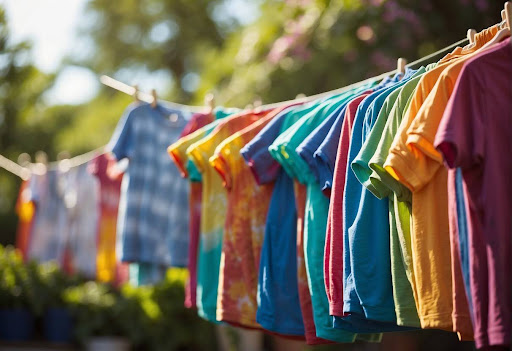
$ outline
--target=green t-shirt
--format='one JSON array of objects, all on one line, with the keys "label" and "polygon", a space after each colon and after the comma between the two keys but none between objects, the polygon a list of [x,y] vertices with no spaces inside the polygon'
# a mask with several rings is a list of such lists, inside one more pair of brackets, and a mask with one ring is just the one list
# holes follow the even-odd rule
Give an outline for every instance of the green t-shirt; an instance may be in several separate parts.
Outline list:
[{"label": "green t-shirt", "polygon": [[410,199],[410,193],[408,189],[398,182],[385,171],[383,165],[401,121],[403,115],[410,103],[410,99],[423,73],[432,67],[418,69],[418,73],[398,91],[396,95],[389,95],[395,100],[390,111],[386,111],[388,117],[384,126],[379,131],[380,137],[372,155],[366,163],[364,185],[376,196],[381,199],[389,196],[391,268],[392,272],[393,294],[398,325],[405,326],[420,326],[413,290],[414,283],[413,278],[410,237],[410,208],[408,203],[398,199]]}]

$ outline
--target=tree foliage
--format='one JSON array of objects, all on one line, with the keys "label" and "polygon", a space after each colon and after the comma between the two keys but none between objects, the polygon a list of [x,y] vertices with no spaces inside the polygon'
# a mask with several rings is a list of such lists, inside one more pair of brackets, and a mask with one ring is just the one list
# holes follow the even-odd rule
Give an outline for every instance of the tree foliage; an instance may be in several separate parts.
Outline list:
[{"label": "tree foliage", "polygon": [[[124,79],[139,71],[162,72],[173,78],[170,92],[158,92],[161,96],[177,102],[200,104],[208,91],[215,91],[217,103],[241,108],[259,98],[265,103],[291,99],[301,92],[309,95],[336,88],[393,69],[399,56],[412,61],[463,38],[468,28],[474,28],[478,31],[498,22],[503,2],[487,0],[429,0],[417,2],[402,0],[130,0],[121,1],[90,0],[83,18],[81,41],[72,52],[67,62],[84,65],[98,74],[107,73]],[[43,94],[52,86],[54,76],[41,73],[29,60],[30,46],[26,43],[11,45],[4,12],[0,9],[0,152],[14,161],[21,152],[33,153],[41,148],[53,159],[58,151],[65,149],[74,154],[90,150],[106,143],[130,98],[109,88],[100,88],[99,95],[86,104],[71,106],[46,106]],[[0,226],[8,238],[0,238],[4,242],[12,242],[16,219],[13,210],[19,179],[0,171]],[[250,8],[249,21],[235,14],[242,8]],[[187,84],[191,77],[199,84]]]}]

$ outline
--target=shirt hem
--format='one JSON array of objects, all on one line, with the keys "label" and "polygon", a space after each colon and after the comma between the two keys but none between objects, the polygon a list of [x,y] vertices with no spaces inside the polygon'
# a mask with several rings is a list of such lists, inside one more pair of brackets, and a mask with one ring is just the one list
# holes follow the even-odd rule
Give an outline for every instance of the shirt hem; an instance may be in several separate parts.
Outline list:
[{"label": "shirt hem", "polygon": [[280,334],[294,336],[304,336],[305,333],[303,329],[300,330],[292,328],[285,328],[276,326],[276,324],[272,318],[269,318],[265,316],[258,315],[256,318],[257,323],[259,323],[264,329]]}]

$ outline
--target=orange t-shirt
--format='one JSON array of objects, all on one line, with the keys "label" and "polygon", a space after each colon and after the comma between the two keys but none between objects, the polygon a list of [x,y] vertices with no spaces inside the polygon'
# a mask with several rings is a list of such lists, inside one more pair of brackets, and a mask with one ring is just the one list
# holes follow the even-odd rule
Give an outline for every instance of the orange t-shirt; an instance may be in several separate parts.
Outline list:
[{"label": "orange t-shirt", "polygon": [[[418,312],[422,328],[435,328],[458,331],[463,338],[471,338],[472,330],[466,301],[457,301],[456,313],[452,315],[454,308],[452,298],[452,265],[448,219],[447,172],[442,166],[442,158],[433,145],[438,126],[459,72],[466,60],[497,33],[497,25],[476,34],[474,46],[468,49],[460,50],[460,55],[453,55],[423,76],[414,94],[409,108],[406,112],[399,130],[390,150],[389,155],[384,165],[390,174],[412,190],[412,225],[411,231],[413,266],[415,278],[414,288],[416,293]],[[461,276],[457,276],[454,282],[456,289],[464,289]]]}]

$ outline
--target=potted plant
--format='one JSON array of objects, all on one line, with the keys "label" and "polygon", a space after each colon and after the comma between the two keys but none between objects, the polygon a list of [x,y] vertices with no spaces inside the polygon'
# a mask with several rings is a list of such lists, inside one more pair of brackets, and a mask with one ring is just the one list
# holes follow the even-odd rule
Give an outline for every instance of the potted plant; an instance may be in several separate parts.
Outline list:
[{"label": "potted plant", "polygon": [[79,342],[85,345],[86,350],[103,351],[101,350],[118,351],[126,351],[130,349],[130,342],[124,329],[118,313],[119,307],[119,294],[111,289],[108,285],[91,281],[79,286],[67,288],[64,292],[63,299],[70,306],[72,314],[76,321],[75,335]]},{"label": "potted plant", "polygon": [[33,309],[37,307],[37,303],[34,297],[34,290],[26,267],[23,262],[21,255],[11,247],[4,248],[0,246],[0,338],[4,340],[15,341],[26,341],[32,338],[34,331],[34,318]]},{"label": "potted plant", "polygon": [[74,322],[71,313],[64,300],[63,295],[65,289],[79,284],[80,280],[77,276],[67,276],[55,263],[46,263],[37,266],[37,276],[34,280],[38,282],[37,287],[38,295],[42,304],[43,334],[45,339],[51,342],[58,343],[65,343],[72,341]]}]

